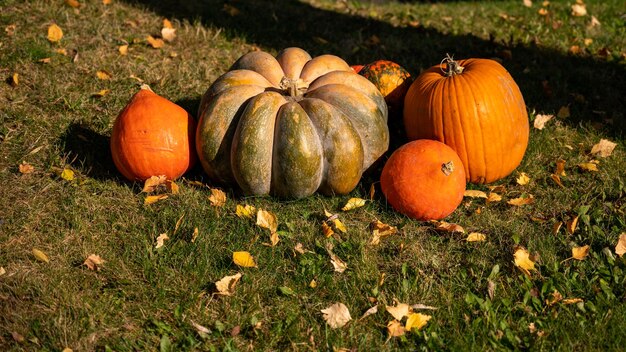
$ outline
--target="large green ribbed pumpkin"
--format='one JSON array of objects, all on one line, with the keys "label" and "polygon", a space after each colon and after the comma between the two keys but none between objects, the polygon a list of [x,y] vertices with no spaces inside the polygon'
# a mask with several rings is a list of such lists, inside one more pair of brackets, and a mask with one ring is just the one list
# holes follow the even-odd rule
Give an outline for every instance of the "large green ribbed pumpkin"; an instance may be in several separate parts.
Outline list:
[{"label": "large green ribbed pumpkin", "polygon": [[313,58],[304,50],[297,48],[287,48],[274,57],[263,51],[250,52],[239,59],[230,70],[215,81],[204,95],[200,104],[196,148],[203,168],[214,181],[236,184],[248,195],[273,195],[283,197],[305,197],[317,191],[327,194],[346,194],[355,188],[365,170],[388,149],[389,135],[387,124],[387,108],[383,96],[373,84],[353,71],[345,61],[334,55],[323,55]]}]

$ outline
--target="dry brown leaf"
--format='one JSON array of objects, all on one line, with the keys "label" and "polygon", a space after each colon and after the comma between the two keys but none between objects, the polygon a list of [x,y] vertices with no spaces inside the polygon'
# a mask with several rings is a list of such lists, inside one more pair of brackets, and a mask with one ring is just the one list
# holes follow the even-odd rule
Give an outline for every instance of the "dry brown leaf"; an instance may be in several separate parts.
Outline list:
[{"label": "dry brown leaf", "polygon": [[542,7],[538,10],[538,14],[542,16],[546,16],[548,14],[548,10],[547,9]]},{"label": "dry brown leaf", "polygon": [[331,226],[328,225],[326,221],[322,222],[322,232],[325,237],[328,238],[334,235],[335,234]]},{"label": "dry brown leaf", "polygon": [[47,34],[47,39],[51,42],[57,42],[61,40],[63,36],[63,32],[61,28],[57,25],[53,24],[48,27]]},{"label": "dry brown leaf", "polygon": [[270,243],[272,247],[276,246],[277,245],[279,241],[279,237],[277,232],[272,232],[270,235]]},{"label": "dry brown leaf", "polygon": [[591,154],[595,155],[596,156],[605,158],[611,155],[617,144],[608,140],[602,138],[599,142],[592,147]]},{"label": "dry brown leaf", "polygon": [[38,62],[43,64],[47,64],[51,62],[51,58],[50,57],[46,57],[46,58],[39,59]]},{"label": "dry brown leaf", "polygon": [[219,207],[221,207],[225,205],[226,201],[226,195],[222,190],[214,188],[210,188],[211,194],[208,198],[212,206]]},{"label": "dry brown leaf", "polygon": [[245,251],[236,251],[238,252],[233,252],[233,262],[237,265],[243,267],[256,267],[257,265],[253,257],[249,252]]},{"label": "dry brown leaf", "polygon": [[588,244],[584,246],[580,247],[573,247],[572,250],[572,258],[578,260],[583,260],[587,257],[590,248]]},{"label": "dry brown leaf", "polygon": [[396,302],[396,306],[386,306],[386,311],[393,316],[396,320],[401,321],[404,317],[409,315],[412,311],[411,312],[411,308],[408,304]]},{"label": "dry brown leaf", "polygon": [[167,181],[166,176],[164,175],[161,175],[157,176],[152,176],[149,178],[145,180],[144,185],[142,192],[148,193],[152,193],[156,191],[160,188],[164,188]]},{"label": "dry brown leaf", "polygon": [[383,223],[378,220],[373,220],[369,226],[373,236],[370,243],[373,245],[379,244],[381,238],[392,235],[398,233],[398,231],[396,227]]},{"label": "dry brown leaf", "polygon": [[305,254],[306,252],[302,243],[298,242],[294,247],[294,250],[299,253],[301,254]]},{"label": "dry brown leaf", "polygon": [[397,337],[402,336],[406,333],[406,329],[400,321],[394,319],[387,324],[388,337]]},{"label": "dry brown leaf", "polygon": [[369,316],[377,313],[378,311],[378,305],[375,305],[367,310],[359,319],[359,320],[363,320],[365,318]]},{"label": "dry brown leaf", "polygon": [[19,166],[19,172],[22,174],[29,174],[34,172],[34,167],[25,161],[23,161]]},{"label": "dry brown leaf", "polygon": [[467,242],[482,242],[486,241],[486,235],[481,233],[475,232],[473,232],[469,234],[466,239]]},{"label": "dry brown leaf", "polygon": [[93,270],[98,271],[100,270],[100,266],[105,262],[100,256],[95,254],[90,254],[86,259],[83,264],[87,266],[89,270]]},{"label": "dry brown leaf", "polygon": [[163,247],[166,240],[169,240],[169,236],[165,233],[161,233],[156,239],[156,243],[155,248],[157,249]]},{"label": "dry brown leaf", "polygon": [[454,223],[450,223],[443,221],[433,221],[436,227],[435,228],[436,230],[444,232],[455,233],[453,232],[465,233],[465,231],[463,227],[459,225]]},{"label": "dry brown leaf", "polygon": [[161,48],[165,45],[165,42],[160,38],[154,38],[154,37],[150,35],[146,37],[146,39],[148,43],[151,47],[156,49]]},{"label": "dry brown leaf", "polygon": [[525,274],[530,275],[530,270],[536,270],[534,261],[531,260],[529,252],[523,247],[518,247],[514,253],[514,264],[522,270]]},{"label": "dry brown leaf", "polygon": [[5,27],[5,32],[8,37],[13,36],[15,32],[16,27],[17,28],[16,24],[10,24]]},{"label": "dry brown leaf", "polygon": [[19,83],[19,74],[17,73],[13,73],[8,79],[9,84],[13,87],[16,87]]},{"label": "dry brown leaf", "polygon": [[375,186],[373,182],[370,186],[369,195],[369,199],[372,200],[374,199],[375,193]]},{"label": "dry brown leaf", "polygon": [[525,185],[529,183],[530,182],[530,178],[525,172],[521,172],[517,178],[516,177],[516,182],[520,185]]},{"label": "dry brown leaf", "polygon": [[534,124],[534,128],[541,130],[545,127],[545,124],[549,121],[554,118],[554,115],[548,114],[537,114],[535,117]]},{"label": "dry brown leaf", "polygon": [[586,16],[587,14],[587,12],[585,4],[578,3],[571,5],[571,7],[572,10],[571,13],[572,16],[579,17]]},{"label": "dry brown leaf", "polygon": [[129,46],[128,44],[123,44],[125,45],[121,45],[118,47],[118,51],[120,55],[125,56],[127,55]]},{"label": "dry brown leaf", "polygon": [[101,80],[110,80],[112,76],[110,73],[104,70],[100,70],[96,72],[96,74],[97,78]]},{"label": "dry brown leaf", "polygon": [[276,215],[271,212],[261,209],[257,211],[256,223],[259,227],[267,229],[272,233],[277,232],[278,223]]},{"label": "dry brown leaf", "polygon": [[551,174],[551,179],[559,186],[563,188],[565,188],[564,185],[563,185],[559,175],[553,174]]},{"label": "dry brown leaf", "polygon": [[32,249],[32,253],[37,260],[47,263],[49,262],[49,258],[48,257],[44,252],[38,249],[34,248]]},{"label": "dry brown leaf", "polygon": [[559,291],[556,290],[555,289],[551,295],[553,297],[549,300],[546,299],[546,304],[549,306],[551,306],[563,300],[563,296],[562,295]]},{"label": "dry brown leaf", "polygon": [[583,170],[593,172],[597,172],[599,171],[597,166],[598,164],[598,162],[594,160],[590,161],[592,162],[579,163],[577,166]]},{"label": "dry brown leaf", "polygon": [[601,25],[600,21],[594,16],[591,16],[591,20],[589,24],[589,27],[596,27]]},{"label": "dry brown leaf", "polygon": [[242,276],[241,272],[230,276],[226,276],[215,283],[215,285],[217,290],[216,294],[230,296],[234,293],[234,288],[235,286]]},{"label": "dry brown leaf", "polygon": [[615,247],[615,252],[618,256],[622,257],[626,252],[626,233],[621,233],[619,237],[618,242]]},{"label": "dry brown leaf", "polygon": [[253,218],[256,212],[256,208],[254,206],[246,204],[247,205],[242,206],[238,204],[237,203],[236,210],[236,215],[241,218]]},{"label": "dry brown leaf", "polygon": [[194,228],[191,239],[191,243],[194,243],[199,235],[199,231],[198,227],[194,227]]},{"label": "dry brown leaf", "polygon": [[572,235],[575,231],[576,230],[579,218],[577,215],[567,221],[566,226],[566,227],[568,234]]},{"label": "dry brown leaf", "polygon": [[6,274],[6,272],[5,268],[0,266],[0,276],[2,276]]},{"label": "dry brown leaf", "polygon": [[556,162],[556,169],[554,174],[560,176],[566,176],[565,169],[565,167],[566,161],[562,159],[558,159]]},{"label": "dry brown leaf", "polygon": [[560,118],[566,118],[570,117],[570,110],[569,106],[562,106],[557,113],[557,117]]},{"label": "dry brown leaf", "polygon": [[563,224],[563,222],[559,221],[555,223],[554,223],[552,227],[552,233],[553,235],[557,235],[559,231]]},{"label": "dry brown leaf", "polygon": [[347,211],[358,208],[362,207],[366,204],[366,200],[365,199],[357,198],[350,198],[347,203],[343,206],[341,210],[343,211]]},{"label": "dry brown leaf", "polygon": [[332,263],[335,272],[342,273],[348,268],[347,263],[346,263],[333,253],[330,253],[331,261],[331,265]]},{"label": "dry brown leaf", "polygon": [[190,320],[190,321],[192,325],[196,330],[201,337],[204,337],[211,333],[211,330],[210,330],[204,326],[201,325],[197,323],[192,320]]},{"label": "dry brown leaf", "polygon": [[161,200],[168,198],[168,195],[164,194],[160,194],[158,195],[153,195],[147,196],[144,200],[144,205],[148,205],[153,204]]},{"label": "dry brown leaf", "polygon": [[420,313],[413,313],[409,315],[408,314],[407,322],[406,320],[405,327],[406,331],[410,331],[414,329],[421,330],[427,323],[431,318],[431,316]]},{"label": "dry brown leaf", "polygon": [[321,310],[323,314],[323,318],[332,329],[340,328],[344,326],[352,319],[349,311],[347,307],[342,303],[337,303],[326,308]]},{"label": "dry brown leaf", "polygon": [[584,301],[580,298],[567,298],[562,300],[562,303],[567,305],[572,304],[576,304]]},{"label": "dry brown leaf", "polygon": [[529,197],[522,197],[511,199],[508,202],[507,200],[507,204],[508,204],[516,206],[521,206],[531,204],[534,202],[534,197],[531,195],[527,196]]},{"label": "dry brown leaf", "polygon": [[478,190],[466,190],[464,193],[464,197],[479,198],[487,198],[487,194],[485,192]]}]

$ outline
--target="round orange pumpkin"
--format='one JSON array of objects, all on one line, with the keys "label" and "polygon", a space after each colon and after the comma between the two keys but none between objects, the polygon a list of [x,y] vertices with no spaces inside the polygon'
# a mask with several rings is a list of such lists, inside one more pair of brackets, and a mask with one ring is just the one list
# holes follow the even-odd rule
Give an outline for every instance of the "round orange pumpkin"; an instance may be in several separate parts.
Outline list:
[{"label": "round orange pumpkin", "polygon": [[392,61],[386,60],[377,60],[364,66],[356,72],[368,79],[379,89],[384,97],[389,109],[389,114],[392,115],[398,114],[398,117],[402,112],[404,99],[411,83],[411,77],[408,71],[398,64]]},{"label": "round orange pumpkin", "polygon": [[408,143],[395,150],[383,168],[380,180],[382,191],[390,205],[397,211],[410,217],[421,221],[443,219],[454,211],[462,201],[466,185],[466,178],[462,162],[456,153],[448,146],[440,142],[432,140],[417,140]]},{"label": "round orange pumpkin", "polygon": [[408,140],[421,139],[433,139],[443,142],[455,150],[463,162],[468,181],[475,183],[489,183],[507,176],[520,164],[528,144],[529,132],[528,116],[524,100],[519,88],[507,70],[496,61],[485,59],[471,59],[455,61],[448,57],[439,65],[430,68],[419,75],[410,87],[405,98],[403,117]]},{"label": "round orange pumpkin", "polygon": [[113,160],[117,168],[123,176],[132,181],[143,181],[153,176],[165,175],[168,179],[172,180],[181,176],[194,165],[196,158],[194,140],[196,123],[194,119],[181,107],[147,89],[140,89],[131,99],[117,117],[113,127],[110,144]]}]

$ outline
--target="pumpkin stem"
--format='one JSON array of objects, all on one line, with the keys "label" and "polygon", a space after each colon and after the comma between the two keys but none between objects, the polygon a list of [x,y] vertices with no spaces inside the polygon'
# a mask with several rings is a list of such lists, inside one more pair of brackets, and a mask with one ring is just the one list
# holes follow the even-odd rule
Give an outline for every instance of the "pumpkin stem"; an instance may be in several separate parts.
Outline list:
[{"label": "pumpkin stem", "polygon": [[283,77],[280,83],[280,88],[284,91],[289,94],[289,96],[294,98],[302,96],[303,92],[308,88],[304,81],[300,79],[290,79],[286,77]]},{"label": "pumpkin stem", "polygon": [[[452,76],[463,73],[464,67],[459,65],[456,61],[454,61],[453,57],[446,53],[446,57],[441,61],[440,65],[441,69],[445,76],[449,77]],[[444,62],[447,66],[448,67],[444,70],[443,66]]]},{"label": "pumpkin stem", "polygon": [[441,169],[445,176],[449,176],[454,170],[455,169],[454,164],[452,161],[448,161],[450,162],[443,163],[441,167]]}]

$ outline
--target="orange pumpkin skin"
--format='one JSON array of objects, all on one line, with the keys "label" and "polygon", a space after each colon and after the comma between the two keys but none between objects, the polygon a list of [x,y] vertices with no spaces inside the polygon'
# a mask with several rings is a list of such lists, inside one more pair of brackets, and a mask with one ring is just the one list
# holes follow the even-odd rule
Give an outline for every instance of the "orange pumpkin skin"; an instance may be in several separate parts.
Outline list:
[{"label": "orange pumpkin skin", "polygon": [[433,139],[443,142],[455,150],[463,162],[468,181],[474,183],[489,183],[507,176],[520,164],[528,145],[529,131],[528,115],[523,97],[517,85],[505,68],[495,61],[486,59],[471,59],[455,61],[450,59],[448,63],[434,66],[420,74],[412,84],[406,96],[403,115],[406,133],[409,140],[420,139]]},{"label": "orange pumpkin skin", "polygon": [[407,92],[411,83],[411,77],[408,71],[398,64],[388,60],[377,60],[364,66],[356,72],[368,79],[378,88],[384,97],[389,109],[390,115],[398,114],[398,116],[402,113],[403,103]]},{"label": "orange pumpkin skin", "polygon": [[394,152],[385,164],[380,179],[382,191],[388,202],[395,210],[410,217],[421,221],[442,219],[451,214],[462,201],[466,185],[466,177],[462,163],[456,152],[443,143],[431,140],[416,140],[403,145]]},{"label": "orange pumpkin skin", "polygon": [[144,181],[152,176],[165,175],[170,181],[181,176],[194,165],[196,158],[194,141],[196,124],[194,119],[180,106],[146,89],[142,89],[134,95],[118,116],[114,124],[110,142],[113,160],[117,168],[123,176],[132,181]]}]

